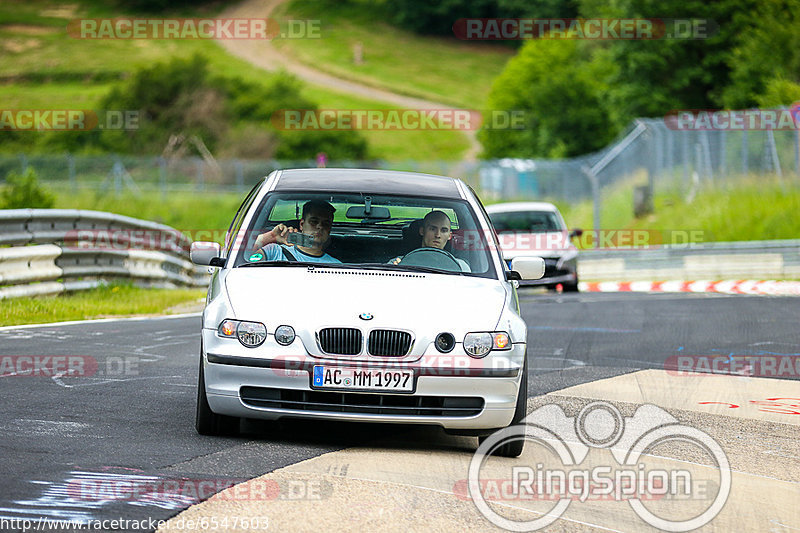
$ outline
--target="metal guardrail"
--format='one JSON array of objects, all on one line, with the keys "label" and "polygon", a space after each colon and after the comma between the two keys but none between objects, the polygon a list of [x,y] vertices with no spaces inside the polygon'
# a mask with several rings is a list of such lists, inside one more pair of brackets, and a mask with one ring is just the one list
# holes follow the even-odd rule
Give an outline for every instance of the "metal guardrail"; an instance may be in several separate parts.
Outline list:
[{"label": "metal guardrail", "polygon": [[800,279],[800,240],[774,240],[766,241],[722,242],[641,249],[588,250],[582,251],[578,262],[579,276],[582,280],[625,281],[680,280],[684,281],[745,278],[750,279]]},{"label": "metal guardrail", "polygon": [[[107,279],[131,279],[140,284],[168,287],[187,286],[200,287],[208,284],[208,268],[196,266],[189,261],[190,240],[175,229],[162,224],[99,211],[46,209],[19,209],[15,210],[0,210],[0,245],[12,245],[0,248],[0,299],[25,296],[46,295],[92,288],[105,283]],[[134,242],[138,233],[163,236],[157,249],[137,249]],[[113,241],[96,239],[97,235],[114,236]]]}]

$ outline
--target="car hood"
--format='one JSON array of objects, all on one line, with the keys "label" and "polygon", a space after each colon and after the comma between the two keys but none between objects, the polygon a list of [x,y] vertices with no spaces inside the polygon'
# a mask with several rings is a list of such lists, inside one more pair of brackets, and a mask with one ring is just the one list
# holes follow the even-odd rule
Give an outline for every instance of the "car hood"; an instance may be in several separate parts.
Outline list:
[{"label": "car hood", "polygon": [[546,258],[560,258],[568,252],[577,250],[570,240],[568,232],[541,232],[537,233],[519,232],[503,232],[498,234],[498,238],[504,259],[509,260],[515,257],[528,255]]},{"label": "car hood", "polygon": [[[505,289],[499,280],[457,275],[447,275],[394,271],[330,268],[266,267],[236,268],[227,273],[225,284],[236,319],[266,322],[270,331],[279,323],[314,330],[329,326],[364,326],[370,329],[383,327],[404,329],[421,332],[435,326],[436,331],[450,331],[456,335],[463,332],[492,330],[498,324],[505,300]],[[366,312],[374,317],[368,321],[358,318]]]}]

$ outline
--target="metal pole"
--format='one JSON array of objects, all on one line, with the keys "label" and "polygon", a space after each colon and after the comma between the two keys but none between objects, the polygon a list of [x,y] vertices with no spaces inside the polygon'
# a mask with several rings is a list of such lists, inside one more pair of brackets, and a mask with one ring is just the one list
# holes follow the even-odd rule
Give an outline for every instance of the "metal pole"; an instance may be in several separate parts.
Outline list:
[{"label": "metal pole", "polygon": [[[601,202],[599,181],[591,168],[587,165],[583,165],[582,170],[589,180],[592,188],[593,208],[593,223],[595,235],[599,236],[600,229],[601,209]],[[599,247],[599,239],[594,239],[594,246]]]},{"label": "metal pole", "polygon": [[234,163],[236,182],[238,192],[239,191],[243,191],[244,187],[243,166],[241,160],[236,160]]},{"label": "metal pole", "polygon": [[795,129],[794,131],[795,139],[794,148],[795,156],[796,172],[800,177],[800,129]]},{"label": "metal pole", "polygon": [[689,142],[689,132],[682,132],[682,136],[683,168],[683,174],[684,192],[689,189],[690,169]]},{"label": "metal pole", "polygon": [[201,158],[196,158],[196,169],[197,173],[196,182],[197,180],[196,186],[196,190],[200,191],[204,190],[204,173],[203,162]]},{"label": "metal pole", "polygon": [[166,199],[167,192],[166,191],[166,179],[167,169],[166,160],[162,157],[158,157],[159,175],[159,182],[161,193],[162,199]]},{"label": "metal pole", "polygon": [[742,136],[742,151],[741,155],[742,159],[742,174],[746,176],[749,172],[748,159],[748,131],[743,129]]},{"label": "metal pole", "polygon": [[71,188],[74,194],[77,192],[76,174],[74,157],[70,154],[67,154],[68,173],[68,177]]},{"label": "metal pole", "polygon": [[770,153],[770,157],[772,158],[772,166],[776,173],[778,177],[780,182],[782,183],[782,171],[778,155],[774,136],[774,132],[772,128],[768,128],[767,131],[767,136]]}]

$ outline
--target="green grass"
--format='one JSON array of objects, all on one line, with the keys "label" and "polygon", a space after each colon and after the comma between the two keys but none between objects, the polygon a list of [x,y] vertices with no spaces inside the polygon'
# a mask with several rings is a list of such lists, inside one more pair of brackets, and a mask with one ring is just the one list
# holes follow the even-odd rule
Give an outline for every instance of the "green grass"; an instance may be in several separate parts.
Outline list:
[{"label": "green grass", "polygon": [[204,297],[206,291],[202,289],[144,289],[125,284],[112,284],[107,286],[80,292],[49,297],[23,298],[6,299],[0,300],[0,322],[2,326],[100,318],[109,316],[151,314],[160,314],[177,305],[195,302]]},{"label": "green grass", "polygon": [[[208,57],[210,71],[222,76],[237,77],[260,85],[272,75],[230,54],[213,40],[92,40],[71,38],[67,34],[66,25],[68,20],[79,17],[106,17],[123,16],[109,0],[102,2],[69,2],[77,6],[76,11],[61,18],[42,15],[65,4],[51,0],[38,0],[21,4],[15,1],[0,0],[0,81],[0,100],[7,109],[97,109],[103,97],[113,84],[137,68],[176,57],[189,57],[198,52]],[[384,131],[362,130],[370,146],[370,158],[398,161],[409,160],[454,160],[459,158],[469,146],[463,134],[452,131]],[[381,103],[340,93],[316,86],[306,85],[303,93],[322,108],[335,109],[386,109],[391,107]],[[28,26],[21,29],[8,24]]]},{"label": "green grass", "polygon": [[[395,92],[471,109],[483,110],[494,78],[499,75],[508,59],[514,55],[514,49],[494,43],[468,43],[452,37],[423,37],[388,24],[385,9],[371,2],[334,3],[317,0],[294,0],[279,7],[279,11],[272,16],[280,19],[320,20],[320,38],[277,39],[274,44],[302,62],[334,75]],[[353,62],[353,46],[361,42],[364,62],[358,66]]]},{"label": "green grass", "polygon": [[[774,176],[750,176],[713,188],[700,189],[690,203],[685,194],[675,190],[657,191],[654,197],[654,213],[640,218],[633,217],[633,182],[627,182],[604,190],[601,212],[601,228],[605,230],[617,229],[652,230],[659,232],[697,232],[695,241],[712,242],[787,239],[800,239],[800,184],[795,176],[785,177],[783,184]],[[594,229],[591,200],[572,205],[557,204],[570,228]]]},{"label": "green grass", "polygon": [[204,239],[219,241],[224,235],[239,206],[244,199],[246,193],[207,193],[171,192],[164,198],[157,192],[144,192],[140,195],[126,193],[119,196],[112,194],[101,195],[93,191],[80,190],[76,193],[62,192],[57,193],[55,208],[86,209],[109,212],[162,223],[184,232],[191,232],[191,237],[199,230],[221,232],[220,239]]},{"label": "green grass", "polygon": [[[469,148],[469,143],[465,135],[460,131],[434,130],[372,130],[366,129],[359,132],[367,139],[371,151],[377,158],[394,161],[414,160],[429,161],[456,161]],[[396,107],[380,102],[362,99],[339,93],[334,93],[321,87],[308,84],[303,91],[303,95],[313,101],[318,102],[321,109],[392,109]]]}]

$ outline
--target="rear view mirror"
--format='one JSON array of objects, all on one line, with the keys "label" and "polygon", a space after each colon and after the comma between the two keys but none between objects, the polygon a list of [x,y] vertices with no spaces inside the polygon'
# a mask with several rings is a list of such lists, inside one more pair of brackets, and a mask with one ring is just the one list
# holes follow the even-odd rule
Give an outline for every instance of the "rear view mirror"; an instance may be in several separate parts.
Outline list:
[{"label": "rear view mirror", "polygon": [[522,280],[535,280],[540,279],[544,276],[545,270],[545,260],[539,257],[526,256],[512,258],[510,268],[513,271],[518,273]]},{"label": "rear view mirror", "polygon": [[192,262],[198,265],[209,266],[222,266],[224,263],[224,259],[220,257],[220,245],[215,242],[209,242],[199,241],[191,243],[190,254],[190,258]]},{"label": "rear view mirror", "polygon": [[369,209],[365,206],[350,206],[346,212],[346,217],[354,219],[387,219],[391,218],[389,209],[385,207],[369,207]]},{"label": "rear view mirror", "polygon": [[580,238],[583,234],[585,232],[581,229],[574,229],[569,232],[569,238],[573,238],[576,237]]}]

